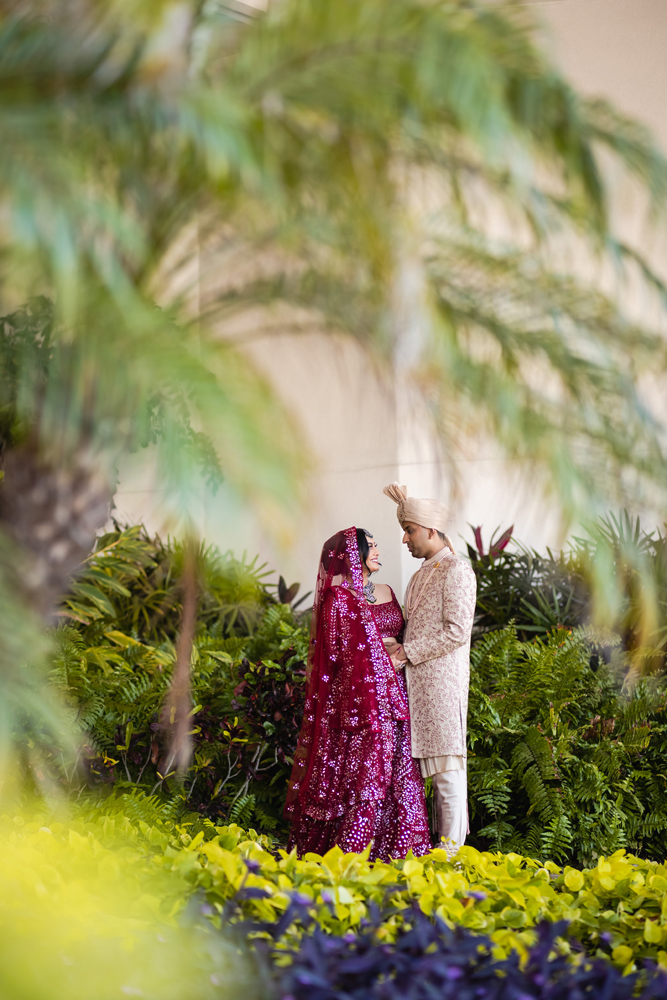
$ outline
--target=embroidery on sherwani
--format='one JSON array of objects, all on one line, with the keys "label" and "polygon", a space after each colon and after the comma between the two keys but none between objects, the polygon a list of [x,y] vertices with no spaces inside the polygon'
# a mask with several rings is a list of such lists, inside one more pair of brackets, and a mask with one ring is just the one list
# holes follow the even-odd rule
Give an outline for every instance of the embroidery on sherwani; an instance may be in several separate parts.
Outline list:
[{"label": "embroidery on sherwani", "polygon": [[425,564],[416,576],[428,574],[422,591],[420,579],[412,579],[407,593],[418,588],[419,598],[407,622],[403,646],[409,661],[405,668],[410,704],[412,747],[413,756],[421,758],[454,755],[466,756],[467,716],[470,667],[470,640],[476,601],[476,579],[471,566],[461,558],[445,550]]}]

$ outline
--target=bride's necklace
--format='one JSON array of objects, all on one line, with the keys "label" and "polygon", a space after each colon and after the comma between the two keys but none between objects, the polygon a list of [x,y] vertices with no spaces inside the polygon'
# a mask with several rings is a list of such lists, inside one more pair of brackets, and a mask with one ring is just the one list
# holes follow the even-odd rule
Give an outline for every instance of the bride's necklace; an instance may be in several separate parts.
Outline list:
[{"label": "bride's necklace", "polygon": [[376,603],[377,599],[374,594],[375,585],[369,576],[368,582],[363,585],[363,591],[367,602],[371,604]]}]

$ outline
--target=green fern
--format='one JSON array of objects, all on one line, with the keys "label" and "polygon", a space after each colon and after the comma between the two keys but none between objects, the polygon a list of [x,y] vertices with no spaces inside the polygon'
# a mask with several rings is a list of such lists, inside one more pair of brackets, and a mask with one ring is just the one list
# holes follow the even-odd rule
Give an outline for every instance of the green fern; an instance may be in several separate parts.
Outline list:
[{"label": "green fern", "polygon": [[573,835],[569,819],[566,814],[562,813],[552,819],[540,834],[541,844],[540,856],[552,859],[557,861],[570,856],[573,839]]},{"label": "green fern", "polygon": [[[667,686],[661,674],[629,684],[627,659],[612,638],[594,635],[588,630],[558,630],[544,638],[525,643],[518,640],[514,626],[481,638],[472,651],[469,721],[469,789],[473,844],[542,857],[558,857],[579,864],[594,864],[596,858],[626,846],[643,856],[660,856],[663,849],[660,832],[667,820],[667,729]],[[591,648],[611,650],[610,661],[591,669]]]},{"label": "green fern", "polygon": [[234,823],[245,828],[248,828],[255,809],[256,802],[256,798],[254,794],[250,793],[239,797],[230,810],[227,820],[228,825]]},{"label": "green fern", "polygon": [[520,842],[516,829],[507,819],[498,819],[479,830],[477,835],[488,841],[490,849],[507,853],[515,849],[514,845]]},{"label": "green fern", "polygon": [[529,727],[525,733],[523,740],[516,745],[511,760],[513,770],[527,794],[529,804],[527,815],[535,813],[543,823],[552,823],[562,815],[562,805],[556,789],[553,787],[556,777],[551,747],[542,733],[535,727]]},{"label": "green fern", "polygon": [[279,825],[279,819],[261,807],[261,806],[258,802],[254,807],[254,821],[262,831],[271,833],[277,829]]},{"label": "green fern", "polygon": [[183,801],[181,796],[173,796],[165,800],[156,795],[150,795],[140,788],[132,787],[118,790],[114,794],[103,797],[95,796],[80,800],[83,818],[97,817],[101,814],[111,817],[126,817],[133,823],[144,823],[149,826],[156,827],[162,824],[172,824],[183,811]]}]

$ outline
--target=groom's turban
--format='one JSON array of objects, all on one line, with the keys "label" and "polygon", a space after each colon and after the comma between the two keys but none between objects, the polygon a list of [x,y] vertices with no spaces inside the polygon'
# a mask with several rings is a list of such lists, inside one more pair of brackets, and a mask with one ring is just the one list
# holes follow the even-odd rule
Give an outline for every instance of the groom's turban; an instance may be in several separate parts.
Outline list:
[{"label": "groom's turban", "polygon": [[383,493],[392,499],[397,505],[397,516],[402,528],[409,522],[428,528],[433,528],[444,534],[453,519],[447,507],[438,500],[432,499],[413,498],[407,495],[407,488],[395,482],[383,489]]}]

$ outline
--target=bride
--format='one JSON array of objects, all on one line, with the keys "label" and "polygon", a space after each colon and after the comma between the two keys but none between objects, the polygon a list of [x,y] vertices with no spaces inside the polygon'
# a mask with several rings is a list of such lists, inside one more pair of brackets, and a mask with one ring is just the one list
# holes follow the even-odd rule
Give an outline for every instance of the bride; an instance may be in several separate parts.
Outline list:
[{"label": "bride", "polygon": [[311,627],[304,715],[284,812],[291,819],[290,848],[295,847],[299,855],[309,852],[323,854],[337,843],[345,852],[359,852],[371,844],[370,858],[394,858],[427,853],[431,846],[422,780],[418,766],[411,755],[409,714],[405,680],[388,655],[383,639],[392,640],[392,648],[401,641],[404,623],[400,606],[390,586],[373,584],[371,574],[379,569],[378,548],[369,532],[351,527],[334,535],[324,545],[320,560]]}]

